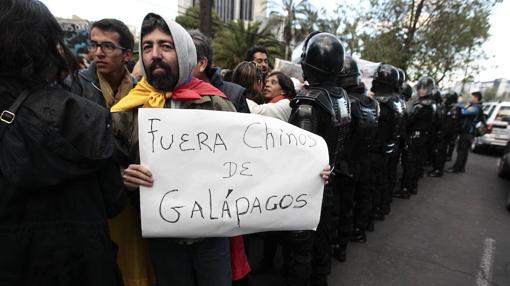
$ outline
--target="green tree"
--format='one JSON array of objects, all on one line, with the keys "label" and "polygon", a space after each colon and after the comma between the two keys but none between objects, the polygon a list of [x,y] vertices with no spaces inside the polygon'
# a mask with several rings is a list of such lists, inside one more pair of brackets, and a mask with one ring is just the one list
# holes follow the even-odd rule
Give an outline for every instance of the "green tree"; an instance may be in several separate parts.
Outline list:
[{"label": "green tree", "polygon": [[317,25],[321,20],[319,16],[319,11],[315,7],[310,4],[305,4],[301,10],[299,16],[302,16],[297,18],[297,27],[295,28],[294,39],[296,43],[301,41],[305,39],[307,35],[314,31],[317,31],[318,29]]},{"label": "green tree", "polygon": [[291,49],[296,42],[295,35],[299,20],[300,16],[306,8],[308,4],[307,0],[281,0],[281,4],[273,1],[271,3],[273,7],[270,13],[270,18],[272,18],[272,24],[279,21],[283,28],[283,38],[286,44],[285,47],[285,59],[289,59]]},{"label": "green tree", "polygon": [[269,24],[261,28],[261,22],[253,22],[247,23],[241,20],[228,22],[224,29],[220,30],[213,39],[214,57],[214,64],[222,67],[232,69],[239,63],[244,60],[245,52],[251,47],[257,45],[263,46],[268,49],[271,63],[274,62],[274,57],[282,57],[283,53],[283,45],[275,37],[271,31]]},{"label": "green tree", "polygon": [[357,35],[361,41],[361,56],[368,60],[386,62],[405,69],[414,79],[426,74],[433,77],[439,82],[451,76],[454,72],[464,70],[469,67],[473,68],[474,59],[485,56],[480,46],[488,39],[490,26],[489,17],[493,7],[502,0],[371,0],[369,13],[357,14],[356,19],[366,28],[357,31]]},{"label": "green tree", "polygon": [[[191,7],[187,9],[184,15],[178,16],[175,19],[176,22],[180,24],[187,29],[200,29],[200,8],[197,6],[194,7]],[[215,33],[219,31],[223,26],[224,24],[219,17],[213,9],[212,16],[212,37],[214,37]]]}]

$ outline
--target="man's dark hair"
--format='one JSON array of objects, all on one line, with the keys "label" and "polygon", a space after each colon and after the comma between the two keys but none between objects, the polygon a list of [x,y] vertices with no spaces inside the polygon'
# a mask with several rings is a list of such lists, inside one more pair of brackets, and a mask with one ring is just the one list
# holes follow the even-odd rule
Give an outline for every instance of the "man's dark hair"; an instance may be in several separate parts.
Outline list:
[{"label": "man's dark hair", "polygon": [[76,74],[78,67],[74,55],[66,46],[64,42],[64,34],[60,25],[45,5],[39,1],[31,0],[1,0],[0,5],[0,79],[4,79],[10,83],[19,84],[25,87],[31,87],[50,84],[56,81],[61,82],[69,74]]},{"label": "man's dark hair", "polygon": [[197,29],[192,30],[188,31],[193,41],[196,48],[197,58],[197,64],[204,56],[208,61],[208,63],[205,72],[208,77],[211,77],[213,72],[211,68],[213,60],[213,50],[211,40]]},{"label": "man's dark hair", "polygon": [[478,91],[471,93],[471,95],[477,97],[478,101],[481,102],[482,100],[482,93]]},{"label": "man's dark hair", "polygon": [[171,35],[171,33],[168,26],[165,21],[162,17],[158,15],[153,13],[149,13],[144,19],[142,24],[141,33],[141,38],[159,28],[160,29],[164,32],[170,35]]},{"label": "man's dark hair", "polygon": [[116,32],[119,34],[119,44],[124,48],[131,50],[133,50],[134,44],[134,39],[133,35],[128,28],[123,22],[116,19],[103,19],[93,23],[90,29],[97,28],[103,31],[107,31]]},{"label": "man's dark hair", "polygon": [[258,52],[266,54],[267,57],[269,57],[269,55],[268,51],[265,47],[259,46],[254,46],[247,50],[245,57],[245,61],[253,61],[253,58],[254,54]]},{"label": "man's dark hair", "polygon": [[284,92],[286,96],[292,99],[296,96],[296,92],[295,89],[294,84],[291,78],[285,74],[279,71],[275,71],[271,73],[266,77],[268,78],[272,76],[276,76],[278,79],[279,84],[281,88]]}]

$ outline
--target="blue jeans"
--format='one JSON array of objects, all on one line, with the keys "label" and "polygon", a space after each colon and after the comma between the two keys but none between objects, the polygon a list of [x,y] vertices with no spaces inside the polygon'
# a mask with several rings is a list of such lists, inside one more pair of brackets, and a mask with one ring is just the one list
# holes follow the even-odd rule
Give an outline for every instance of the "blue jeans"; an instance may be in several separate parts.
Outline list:
[{"label": "blue jeans", "polygon": [[184,245],[176,243],[173,239],[158,238],[148,239],[150,256],[156,277],[156,286],[228,286],[232,285],[230,255],[230,246],[228,238],[208,238],[190,245]]}]

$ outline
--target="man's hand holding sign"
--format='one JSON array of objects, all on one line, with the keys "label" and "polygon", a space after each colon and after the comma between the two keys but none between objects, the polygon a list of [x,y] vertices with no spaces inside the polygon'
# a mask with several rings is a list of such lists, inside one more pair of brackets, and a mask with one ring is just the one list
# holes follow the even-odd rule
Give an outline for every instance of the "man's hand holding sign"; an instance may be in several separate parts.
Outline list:
[{"label": "man's hand holding sign", "polygon": [[204,237],[231,236],[248,233],[276,230],[298,230],[315,229],[319,221],[324,181],[329,178],[329,169],[324,169],[328,162],[327,146],[322,138],[299,128],[276,119],[255,115],[211,111],[163,109],[139,109],[139,132],[141,165],[132,165],[123,172],[126,186],[141,186],[142,233],[147,237]]}]

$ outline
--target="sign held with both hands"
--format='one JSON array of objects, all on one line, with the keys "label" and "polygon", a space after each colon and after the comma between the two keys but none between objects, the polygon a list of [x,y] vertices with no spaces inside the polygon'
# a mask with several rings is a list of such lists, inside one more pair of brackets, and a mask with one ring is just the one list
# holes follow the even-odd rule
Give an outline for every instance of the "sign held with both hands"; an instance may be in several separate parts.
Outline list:
[{"label": "sign held with both hands", "polygon": [[328,164],[328,152],[326,143],[321,137],[277,119],[253,114],[202,110],[156,109],[139,109],[138,117],[141,164],[150,168],[155,182],[151,188],[140,187],[142,225],[143,237],[226,237],[256,232],[283,230],[314,230],[319,222],[324,184],[319,172]]}]

